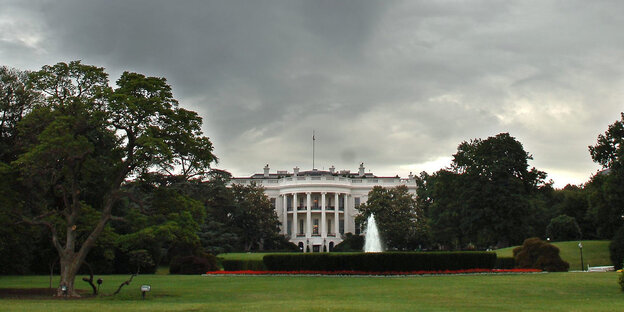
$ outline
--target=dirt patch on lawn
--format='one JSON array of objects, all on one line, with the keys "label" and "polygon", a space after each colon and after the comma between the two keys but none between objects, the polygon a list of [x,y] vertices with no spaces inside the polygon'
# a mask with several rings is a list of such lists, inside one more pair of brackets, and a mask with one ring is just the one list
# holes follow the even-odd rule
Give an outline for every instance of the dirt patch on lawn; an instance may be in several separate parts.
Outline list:
[{"label": "dirt patch on lawn", "polygon": [[49,289],[51,288],[0,288],[0,298],[28,299],[80,299],[89,298],[90,291],[80,290],[76,291],[83,297],[73,298],[54,297],[56,290],[55,288]]}]

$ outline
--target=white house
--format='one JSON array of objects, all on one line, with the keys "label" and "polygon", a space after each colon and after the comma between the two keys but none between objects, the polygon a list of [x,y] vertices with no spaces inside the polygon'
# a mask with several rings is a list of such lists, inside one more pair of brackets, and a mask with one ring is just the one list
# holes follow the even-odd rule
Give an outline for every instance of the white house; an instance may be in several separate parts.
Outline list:
[{"label": "white house", "polygon": [[296,166],[292,172],[282,171],[271,173],[268,164],[264,167],[264,173],[259,173],[245,178],[241,177],[232,179],[231,183],[246,185],[253,183],[263,186],[266,194],[270,199],[282,224],[281,229],[282,233],[290,237],[290,241],[294,243],[304,250],[308,249],[313,252],[331,251],[333,247],[342,241],[342,235],[349,232],[359,234],[359,230],[356,226],[354,219],[357,214],[356,206],[367,201],[368,193],[374,186],[391,187],[406,185],[410,193],[416,194],[416,184],[412,173],[407,180],[398,176],[392,177],[378,177],[370,173],[366,173],[362,162],[357,173],[352,173],[346,170],[336,171],[333,166],[327,171],[321,171],[316,169],[309,171],[301,171]]}]

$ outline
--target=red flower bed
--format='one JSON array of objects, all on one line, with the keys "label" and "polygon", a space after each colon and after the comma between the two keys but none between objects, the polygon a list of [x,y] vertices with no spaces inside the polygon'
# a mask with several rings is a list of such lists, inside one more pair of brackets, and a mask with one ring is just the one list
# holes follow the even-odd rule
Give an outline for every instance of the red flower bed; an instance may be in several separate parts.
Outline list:
[{"label": "red flower bed", "polygon": [[455,270],[433,271],[413,271],[401,272],[397,271],[379,272],[351,271],[253,271],[249,270],[237,271],[215,271],[207,272],[206,275],[414,275],[437,274],[459,274],[482,273],[526,273],[541,272],[541,270],[533,269],[469,269],[465,270]]}]

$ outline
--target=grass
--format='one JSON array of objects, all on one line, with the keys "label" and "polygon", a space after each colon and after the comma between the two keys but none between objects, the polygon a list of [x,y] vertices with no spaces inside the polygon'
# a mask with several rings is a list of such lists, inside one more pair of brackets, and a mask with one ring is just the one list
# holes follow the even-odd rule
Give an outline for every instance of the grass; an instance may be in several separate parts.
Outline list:
[{"label": "grass", "polygon": [[[594,266],[612,265],[609,254],[608,246],[611,241],[604,241],[582,241],[583,247],[583,261],[586,270],[587,265]],[[570,263],[570,270],[580,270],[581,266],[580,253],[578,245],[578,241],[569,241],[567,242],[557,242],[551,243],[560,249],[560,254],[562,259]],[[496,250],[497,256],[513,256],[513,249],[518,246]]]},{"label": "grass", "polygon": [[[209,277],[169,275],[140,275],[116,297],[89,298],[78,300],[58,300],[44,298],[33,300],[2,299],[1,310],[20,311],[145,311],[317,311],[335,310],[346,311],[446,311],[450,310],[473,311],[617,311],[624,305],[624,295],[617,286],[617,273],[544,273],[546,274],[502,275],[422,276],[385,278],[373,277],[316,277],[294,276],[279,277],[267,276],[234,277],[228,276]],[[47,276],[1,276],[0,288],[10,288],[47,287]],[[103,277],[102,293],[110,293],[128,276],[115,275]],[[152,288],[145,301],[140,299],[139,288],[141,284],[150,284]],[[86,284],[76,279],[79,286],[85,289]]]}]

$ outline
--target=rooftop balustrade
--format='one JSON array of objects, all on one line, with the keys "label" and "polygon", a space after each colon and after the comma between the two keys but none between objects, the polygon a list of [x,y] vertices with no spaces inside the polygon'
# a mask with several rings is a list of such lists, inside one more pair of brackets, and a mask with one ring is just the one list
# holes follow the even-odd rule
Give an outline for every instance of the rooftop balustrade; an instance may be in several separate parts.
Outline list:
[{"label": "rooftop balustrade", "polygon": [[317,184],[350,185],[373,185],[408,185],[415,186],[416,184],[415,180],[396,178],[398,177],[382,178],[367,178],[365,177],[351,178],[340,176],[296,176],[294,177],[283,177],[278,179],[274,178],[260,179],[233,179],[231,183],[234,183],[244,185],[249,185],[253,183],[272,187],[275,186],[285,186],[301,184]]}]

